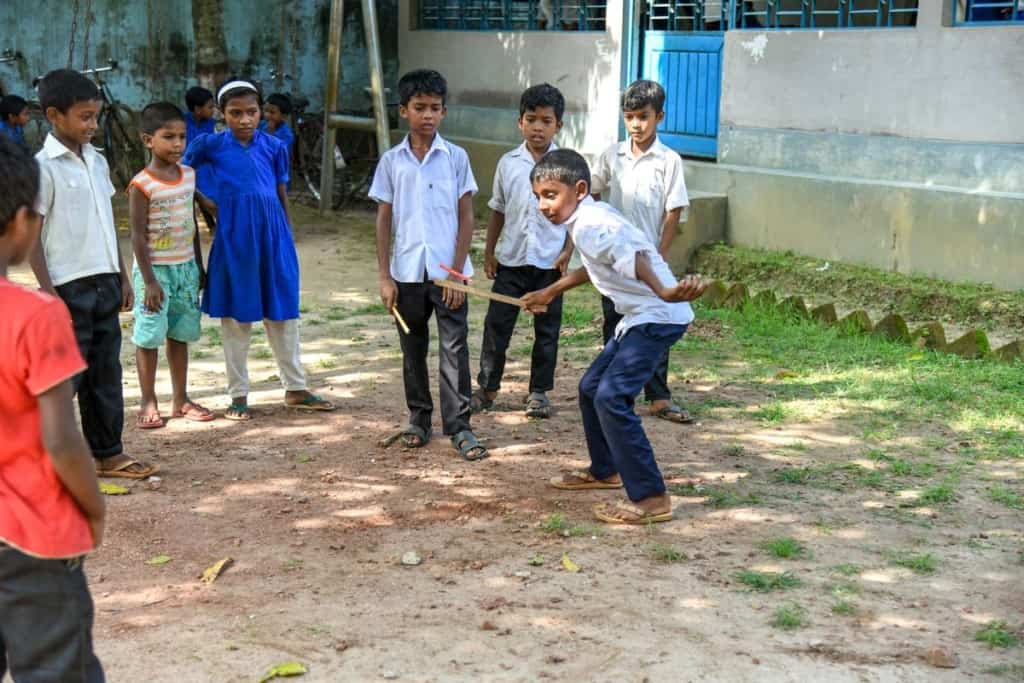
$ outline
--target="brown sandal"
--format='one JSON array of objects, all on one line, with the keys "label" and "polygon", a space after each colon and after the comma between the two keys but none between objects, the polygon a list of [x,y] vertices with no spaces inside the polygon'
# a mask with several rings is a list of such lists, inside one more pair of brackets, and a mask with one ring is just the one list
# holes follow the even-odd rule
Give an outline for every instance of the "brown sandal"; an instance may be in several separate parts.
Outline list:
[{"label": "brown sandal", "polygon": [[639,525],[654,523],[667,522],[673,520],[673,514],[671,510],[661,513],[650,513],[631,503],[621,500],[611,505],[604,503],[595,506],[593,510],[596,518],[604,522],[612,524]]},{"label": "brown sandal", "polygon": [[110,478],[146,479],[160,470],[159,465],[148,465],[133,459],[129,459],[128,461],[116,467],[109,469],[98,467],[96,472],[98,477]]},{"label": "brown sandal", "polygon": [[615,481],[610,478],[602,480],[596,478],[587,470],[574,470],[565,472],[560,476],[552,478],[549,482],[552,487],[563,490],[615,489],[622,487],[621,478],[614,474]]}]

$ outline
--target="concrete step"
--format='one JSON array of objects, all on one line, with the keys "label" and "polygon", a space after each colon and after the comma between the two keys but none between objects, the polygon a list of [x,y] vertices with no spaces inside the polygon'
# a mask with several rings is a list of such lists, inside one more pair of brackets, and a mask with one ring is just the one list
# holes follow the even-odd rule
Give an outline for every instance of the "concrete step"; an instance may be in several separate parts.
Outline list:
[{"label": "concrete step", "polygon": [[689,189],[690,204],[685,224],[680,224],[680,233],[674,241],[667,259],[674,273],[679,277],[690,268],[693,255],[698,248],[710,243],[726,241],[727,211],[727,198],[725,194]]}]

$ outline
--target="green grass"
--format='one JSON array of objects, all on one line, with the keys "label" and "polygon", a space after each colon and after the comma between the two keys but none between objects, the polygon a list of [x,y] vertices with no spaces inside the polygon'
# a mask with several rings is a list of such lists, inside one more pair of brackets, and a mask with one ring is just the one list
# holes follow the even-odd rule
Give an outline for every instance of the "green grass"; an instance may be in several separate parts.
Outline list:
[{"label": "green grass", "polygon": [[717,509],[747,506],[755,506],[764,502],[761,496],[755,492],[740,491],[730,488],[700,485],[688,483],[672,485],[668,488],[671,494],[683,497],[700,497],[705,499],[704,504]]},{"label": "green grass", "polygon": [[1006,648],[1013,647],[1019,644],[1020,640],[1018,636],[1010,628],[1005,621],[990,621],[975,633],[975,640],[986,644],[991,648]]},{"label": "green grass", "polygon": [[892,565],[909,569],[916,574],[923,575],[934,573],[937,569],[939,562],[935,556],[929,553],[917,553],[906,551],[899,551],[892,554],[890,561]]},{"label": "green grass", "polygon": [[774,572],[765,572],[750,570],[742,570],[735,575],[736,580],[755,591],[766,592],[784,590],[802,585],[801,580],[793,573],[789,571],[780,573]]},{"label": "green grass", "polygon": [[856,608],[854,604],[847,600],[839,600],[832,604],[830,609],[833,614],[844,616],[849,616],[856,613]]},{"label": "green grass", "polygon": [[773,477],[777,482],[782,483],[798,485],[804,485],[809,483],[812,479],[814,472],[813,468],[803,467],[798,468],[786,468],[779,470],[774,473]]},{"label": "green grass", "polygon": [[739,444],[727,444],[722,450],[724,456],[737,457],[743,456],[746,452],[745,446]]},{"label": "green grass", "polygon": [[273,358],[272,350],[268,347],[259,347],[254,350],[253,355],[254,358],[264,360]]},{"label": "green grass", "polygon": [[782,559],[796,559],[806,557],[810,554],[807,548],[796,539],[788,537],[781,537],[764,542],[761,547],[774,557]]},{"label": "green grass", "polygon": [[785,421],[791,412],[784,404],[777,401],[760,407],[751,413],[752,417],[765,425],[778,425]]},{"label": "green grass", "polygon": [[852,576],[859,575],[862,571],[861,567],[858,565],[850,563],[844,563],[831,567],[832,572],[845,576]]},{"label": "green grass", "polygon": [[684,562],[690,558],[683,552],[670,545],[662,544],[656,544],[652,546],[650,551],[653,558],[657,561],[668,564]]},{"label": "green grass", "polygon": [[570,525],[563,513],[553,513],[541,524],[540,529],[546,533],[556,533],[568,529]]},{"label": "green grass", "polygon": [[989,498],[994,502],[1016,509],[1024,509],[1024,496],[1009,489],[1002,485],[997,485],[989,489]]},{"label": "green grass", "polygon": [[950,483],[945,482],[928,488],[923,491],[916,501],[917,505],[929,505],[946,504],[955,501],[957,497],[956,491]]},{"label": "green grass", "polygon": [[1004,676],[1014,680],[1024,680],[1024,664],[1008,664],[1004,663],[989,667],[983,670],[982,673],[998,676]]},{"label": "green grass", "polygon": [[805,609],[794,603],[788,603],[777,608],[773,616],[772,625],[783,630],[792,630],[801,628],[807,625],[807,618]]}]

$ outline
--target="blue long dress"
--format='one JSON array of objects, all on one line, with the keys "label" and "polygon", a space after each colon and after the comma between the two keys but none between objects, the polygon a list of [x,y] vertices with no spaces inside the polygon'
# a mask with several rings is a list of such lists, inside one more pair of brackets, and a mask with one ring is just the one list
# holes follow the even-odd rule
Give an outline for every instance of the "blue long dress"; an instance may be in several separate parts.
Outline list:
[{"label": "blue long dress", "polygon": [[277,193],[277,185],[289,181],[288,151],[278,139],[257,130],[248,146],[242,146],[228,129],[223,132],[199,136],[189,145],[182,162],[198,170],[209,164],[214,168],[217,179],[218,226],[208,261],[208,283],[203,295],[201,310],[212,317],[230,317],[242,322],[254,322],[266,319],[280,321],[299,318],[299,276],[298,261],[289,223]]}]

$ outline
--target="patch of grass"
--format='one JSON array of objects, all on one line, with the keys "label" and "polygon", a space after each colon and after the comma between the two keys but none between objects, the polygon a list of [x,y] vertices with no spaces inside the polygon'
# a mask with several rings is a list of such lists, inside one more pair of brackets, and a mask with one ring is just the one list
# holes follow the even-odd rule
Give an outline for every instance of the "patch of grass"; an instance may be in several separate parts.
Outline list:
[{"label": "patch of grass", "polygon": [[945,482],[928,488],[923,491],[916,501],[917,504],[922,506],[929,505],[944,504],[952,502],[958,497],[951,483]]},{"label": "patch of grass", "polygon": [[348,315],[346,309],[339,307],[330,307],[323,312],[324,318],[329,321],[335,321],[344,320]]},{"label": "patch of grass", "polygon": [[795,559],[809,556],[810,553],[806,547],[796,539],[789,537],[780,537],[764,542],[761,547],[774,557],[782,559]]},{"label": "patch of grass", "polygon": [[989,498],[994,502],[1016,509],[1024,509],[1024,496],[1009,489],[1002,485],[997,485],[989,490]]},{"label": "patch of grass", "polygon": [[861,589],[856,583],[848,582],[843,582],[828,586],[828,591],[834,598],[843,599],[859,594]]},{"label": "patch of grass", "polygon": [[739,492],[734,490],[722,488],[709,488],[702,493],[706,497],[705,504],[717,509],[760,505],[763,501],[760,495],[752,492]]},{"label": "patch of grass", "polygon": [[800,606],[794,603],[788,603],[777,608],[773,616],[772,623],[773,626],[784,630],[792,630],[801,628],[807,625],[806,610]]},{"label": "patch of grass", "polygon": [[781,446],[786,449],[795,451],[800,452],[805,452],[809,450],[809,448],[806,443],[799,441],[795,441]]},{"label": "patch of grass", "polygon": [[939,563],[938,558],[929,553],[917,553],[906,551],[900,551],[892,554],[890,561],[891,565],[907,568],[920,575],[930,574],[935,572]]},{"label": "patch of grass", "polygon": [[776,572],[764,572],[752,570],[742,570],[735,575],[736,580],[755,591],[766,592],[789,589],[802,585],[801,580],[792,572],[788,571],[780,573]]},{"label": "patch of grass", "polygon": [[851,602],[847,600],[837,600],[830,608],[832,613],[843,616],[849,616],[855,614],[856,610],[855,605]]},{"label": "patch of grass", "polygon": [[1014,680],[1024,680],[1024,664],[1004,664],[1006,663],[992,666],[983,670],[982,673],[998,676],[1004,676]]},{"label": "patch of grass", "polygon": [[774,473],[775,482],[798,485],[804,485],[810,482],[814,474],[813,468],[803,467],[801,468],[786,468],[779,470]]},{"label": "patch of grass", "polygon": [[258,347],[253,353],[253,358],[264,360],[273,358],[273,354],[271,349],[267,347]]},{"label": "patch of grass", "polygon": [[990,621],[975,633],[975,640],[986,643],[990,648],[1007,648],[1016,646],[1020,642],[1018,636],[1010,629],[1005,621]]},{"label": "patch of grass", "polygon": [[651,547],[651,554],[654,559],[660,562],[670,564],[684,562],[690,558],[683,552],[670,545],[662,544],[656,544]]},{"label": "patch of grass", "polygon": [[830,571],[845,576],[851,576],[858,575],[863,571],[859,565],[851,563],[843,563],[831,567]]},{"label": "patch of grass", "polygon": [[339,361],[333,356],[325,356],[318,361],[318,366],[324,369],[331,369],[337,367]]},{"label": "patch of grass", "polygon": [[554,533],[566,530],[570,527],[569,523],[563,513],[553,513],[541,524],[540,529],[546,533]]},{"label": "patch of grass", "polygon": [[777,401],[760,407],[751,413],[752,417],[763,424],[772,426],[781,424],[789,416],[791,411],[783,404]]},{"label": "patch of grass", "polygon": [[738,457],[742,456],[747,452],[744,446],[740,444],[727,444],[722,450],[723,455],[733,457]]}]

